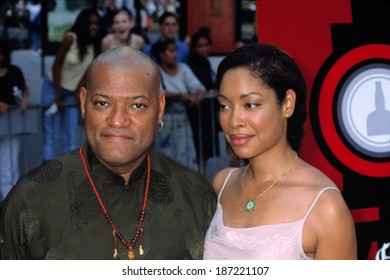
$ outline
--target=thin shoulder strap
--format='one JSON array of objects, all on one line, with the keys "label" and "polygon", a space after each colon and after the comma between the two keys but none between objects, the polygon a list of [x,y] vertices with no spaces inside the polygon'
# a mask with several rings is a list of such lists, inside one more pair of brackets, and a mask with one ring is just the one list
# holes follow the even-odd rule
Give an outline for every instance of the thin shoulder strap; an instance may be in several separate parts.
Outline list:
[{"label": "thin shoulder strap", "polygon": [[332,187],[326,187],[322,189],[317,195],[311,205],[306,214],[304,218],[305,221],[306,219],[312,210],[323,193],[327,190],[335,190],[339,192],[340,192],[338,188]]},{"label": "thin shoulder strap", "polygon": [[239,168],[235,168],[231,170],[230,171],[227,175],[225,179],[221,189],[218,195],[218,202],[220,199],[220,197],[229,179],[231,175],[234,171],[239,170]]}]

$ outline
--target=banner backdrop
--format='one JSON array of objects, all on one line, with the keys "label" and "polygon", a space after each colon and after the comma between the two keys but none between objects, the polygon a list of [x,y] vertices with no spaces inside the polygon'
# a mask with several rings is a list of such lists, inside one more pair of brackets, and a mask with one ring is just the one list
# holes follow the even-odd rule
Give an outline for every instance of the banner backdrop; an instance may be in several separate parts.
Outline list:
[{"label": "banner backdrop", "polygon": [[390,30],[390,0],[297,0],[293,1],[275,0],[256,1],[259,42],[274,43],[289,52],[299,64],[307,81],[309,98],[309,117],[300,154],[304,159],[324,172],[339,186],[352,213],[356,227],[359,259],[390,259]]}]

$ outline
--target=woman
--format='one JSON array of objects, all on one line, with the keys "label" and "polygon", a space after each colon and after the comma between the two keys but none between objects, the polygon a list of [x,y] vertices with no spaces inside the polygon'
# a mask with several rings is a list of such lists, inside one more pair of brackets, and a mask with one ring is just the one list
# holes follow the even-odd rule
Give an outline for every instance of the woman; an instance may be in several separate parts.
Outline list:
[{"label": "woman", "polygon": [[241,168],[228,168],[221,171],[214,178],[213,185],[218,195],[218,207],[206,235],[204,259],[357,259],[354,225],[348,208],[335,184],[321,172],[301,159],[297,156],[303,133],[303,124],[306,118],[306,88],[304,79],[295,61],[285,52],[272,45],[255,43],[241,47],[230,54],[220,63],[217,73],[217,80],[219,84],[220,122],[227,142],[231,148],[234,157],[248,160],[250,164]]},{"label": "woman", "polygon": [[113,33],[110,33],[105,36],[102,41],[102,52],[112,48],[122,46],[128,46],[138,50],[142,49],[145,43],[143,38],[139,35],[132,33],[131,31],[133,27],[133,17],[131,13],[128,9],[124,8],[117,11],[113,16],[113,20],[112,29]]},{"label": "woman", "polygon": [[[11,64],[11,48],[9,44],[6,40],[0,39],[0,117],[7,117],[12,119],[11,115],[7,112],[13,107],[19,106],[24,110],[28,104],[28,90],[23,73],[19,67]],[[21,134],[11,134],[12,127],[7,128],[7,127],[2,127],[0,135],[0,205],[20,176],[19,159],[21,140]]]},{"label": "woman", "polygon": [[57,148],[58,144],[62,148],[61,153],[77,148],[77,133],[79,122],[78,90],[83,83],[86,70],[93,59],[100,51],[100,44],[101,40],[100,31],[100,17],[96,10],[92,9],[86,9],[80,12],[73,25],[64,37],[56,54],[52,69],[44,80],[42,90],[42,104],[53,105],[43,113],[43,160],[48,160],[54,158],[57,154]]},{"label": "woman", "polygon": [[188,115],[193,130],[195,145],[200,166],[205,172],[207,160],[211,157],[219,155],[218,134],[220,128],[217,116],[218,110],[218,104],[216,100],[216,94],[215,73],[211,66],[210,62],[208,58],[212,42],[208,30],[202,29],[192,35],[190,47],[190,52],[187,63],[193,72],[204,86],[209,94],[208,94],[207,98],[203,99],[199,106],[188,107]]},{"label": "woman", "polygon": [[203,86],[186,64],[177,62],[177,48],[174,39],[167,39],[163,41],[159,41],[152,46],[152,55],[157,58],[160,69],[162,90],[166,95],[166,107],[163,121],[165,125],[156,138],[154,147],[159,151],[165,154],[191,169],[198,171],[196,155],[193,139],[192,130],[189,123],[186,111],[186,106],[193,106],[199,104],[203,97],[205,90]]}]

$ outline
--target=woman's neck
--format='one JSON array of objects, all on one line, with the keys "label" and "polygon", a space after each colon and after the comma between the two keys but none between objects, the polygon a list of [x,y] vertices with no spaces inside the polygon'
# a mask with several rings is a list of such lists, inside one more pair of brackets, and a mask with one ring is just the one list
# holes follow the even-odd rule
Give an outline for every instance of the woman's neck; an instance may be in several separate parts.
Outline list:
[{"label": "woman's neck", "polygon": [[129,31],[128,35],[124,38],[121,37],[116,34],[114,34],[114,37],[117,42],[121,45],[128,46],[130,45],[131,37],[131,32]]},{"label": "woman's neck", "polygon": [[282,151],[276,151],[267,153],[257,157],[250,160],[250,166],[251,170],[254,175],[256,181],[266,180],[270,180],[278,176],[281,172],[281,170],[285,169],[288,164],[294,160],[296,153],[291,148],[287,148]]},{"label": "woman's neck", "polygon": [[164,71],[166,73],[169,75],[176,75],[178,71],[178,65],[176,62],[175,64],[169,63],[164,63],[164,62],[160,65],[161,67]]}]

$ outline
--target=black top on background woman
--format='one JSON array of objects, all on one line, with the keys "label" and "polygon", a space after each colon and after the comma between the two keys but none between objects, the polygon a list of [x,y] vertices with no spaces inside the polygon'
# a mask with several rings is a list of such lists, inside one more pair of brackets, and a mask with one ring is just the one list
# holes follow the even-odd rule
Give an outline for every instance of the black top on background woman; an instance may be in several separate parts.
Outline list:
[{"label": "black top on background woman", "polygon": [[221,130],[218,121],[218,103],[216,100],[216,96],[215,73],[208,58],[211,49],[212,41],[208,29],[202,28],[192,35],[190,45],[190,52],[187,63],[193,72],[204,86],[208,93],[199,106],[189,107],[187,111],[194,135],[194,140],[200,167],[203,166],[203,170],[207,170],[205,166],[209,158],[215,156],[219,156],[218,133]]}]

